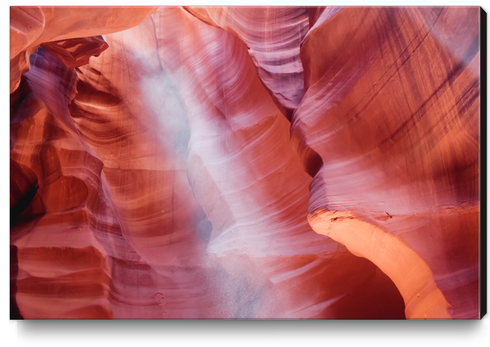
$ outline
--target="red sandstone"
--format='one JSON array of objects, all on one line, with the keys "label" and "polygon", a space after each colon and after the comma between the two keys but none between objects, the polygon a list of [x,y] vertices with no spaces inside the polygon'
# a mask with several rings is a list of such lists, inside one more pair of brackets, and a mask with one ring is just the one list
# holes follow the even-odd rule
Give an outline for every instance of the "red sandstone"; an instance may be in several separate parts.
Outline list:
[{"label": "red sandstone", "polygon": [[10,188],[11,302],[13,318],[40,319],[69,318],[170,318],[475,319],[479,317],[480,115],[479,8],[225,8],[185,7],[93,8],[11,7],[10,88]]}]

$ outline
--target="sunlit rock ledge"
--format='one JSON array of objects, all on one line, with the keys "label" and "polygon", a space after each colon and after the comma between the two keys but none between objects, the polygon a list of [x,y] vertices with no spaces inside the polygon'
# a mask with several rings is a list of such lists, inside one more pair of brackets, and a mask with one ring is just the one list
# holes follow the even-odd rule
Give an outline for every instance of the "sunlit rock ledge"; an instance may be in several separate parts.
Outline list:
[{"label": "sunlit rock ledge", "polygon": [[480,318],[480,16],[480,8],[240,7],[83,7],[10,7],[10,216],[11,318],[44,319],[474,319]]}]

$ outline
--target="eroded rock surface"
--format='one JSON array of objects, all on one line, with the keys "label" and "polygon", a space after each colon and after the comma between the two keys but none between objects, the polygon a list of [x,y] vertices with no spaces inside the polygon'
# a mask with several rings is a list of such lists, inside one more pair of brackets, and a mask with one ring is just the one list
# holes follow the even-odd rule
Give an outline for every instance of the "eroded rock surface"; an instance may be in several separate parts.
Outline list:
[{"label": "eroded rock surface", "polygon": [[11,305],[22,318],[326,318],[330,319],[477,318],[479,314],[479,9],[423,8],[177,8],[99,8],[96,14],[88,8],[11,8],[11,101],[10,124]]}]

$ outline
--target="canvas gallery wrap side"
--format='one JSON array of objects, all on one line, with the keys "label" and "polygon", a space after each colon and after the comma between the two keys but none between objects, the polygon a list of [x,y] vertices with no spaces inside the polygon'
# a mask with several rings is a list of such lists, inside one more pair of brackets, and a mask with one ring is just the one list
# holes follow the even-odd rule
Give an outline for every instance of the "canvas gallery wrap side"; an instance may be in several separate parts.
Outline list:
[{"label": "canvas gallery wrap side", "polygon": [[486,52],[479,42],[484,12],[477,7],[10,7],[10,319],[478,319],[486,313],[485,278],[482,269],[484,228],[480,210],[482,201],[481,126],[482,113],[480,59]]}]

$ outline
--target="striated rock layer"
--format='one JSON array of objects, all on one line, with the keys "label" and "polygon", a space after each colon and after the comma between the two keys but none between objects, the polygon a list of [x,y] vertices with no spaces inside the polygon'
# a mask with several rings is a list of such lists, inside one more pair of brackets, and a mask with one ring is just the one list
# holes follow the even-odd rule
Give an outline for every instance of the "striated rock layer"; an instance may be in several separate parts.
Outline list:
[{"label": "striated rock layer", "polygon": [[29,70],[29,57],[42,43],[47,43],[51,46],[57,46],[56,41],[63,41],[70,40],[71,44],[63,45],[68,54],[78,52],[73,59],[80,61],[79,65],[86,64],[89,57],[94,54],[92,45],[86,46],[85,41],[94,42],[89,37],[98,36],[128,29],[142,22],[156,8],[148,7],[32,7],[10,6],[10,92],[16,89],[20,82],[21,75]]},{"label": "striated rock layer", "polygon": [[[295,112],[291,126],[293,142],[303,156],[311,151],[321,157],[323,164],[313,178],[309,210],[311,214],[321,208],[333,211],[344,211],[367,224],[355,226],[357,233],[337,239],[349,248],[356,249],[364,236],[358,235],[363,228],[368,235],[362,246],[370,248],[360,254],[371,260],[393,279],[404,298],[407,308],[421,306],[410,317],[440,318],[445,305],[452,318],[477,318],[477,301],[470,303],[468,297],[478,298],[479,179],[479,9],[411,8],[346,8],[309,33],[301,48],[305,71],[306,94]],[[393,256],[404,257],[395,242],[406,246],[427,264],[420,265],[409,255],[393,269],[394,273],[405,273],[399,283],[383,267],[393,267]],[[423,281],[419,277],[431,272],[433,277]],[[446,297],[446,305],[440,294],[435,294],[440,288]],[[353,43],[346,50],[345,41]],[[439,307],[431,314],[432,305]],[[357,27],[350,25],[355,18]],[[324,233],[319,226],[316,231]]]},{"label": "striated rock layer", "polygon": [[31,319],[76,318],[162,319],[205,318],[357,319],[474,319],[479,317],[479,142],[479,8],[240,8],[226,7],[96,8],[39,8],[11,7],[10,218],[11,260],[11,317]]}]

